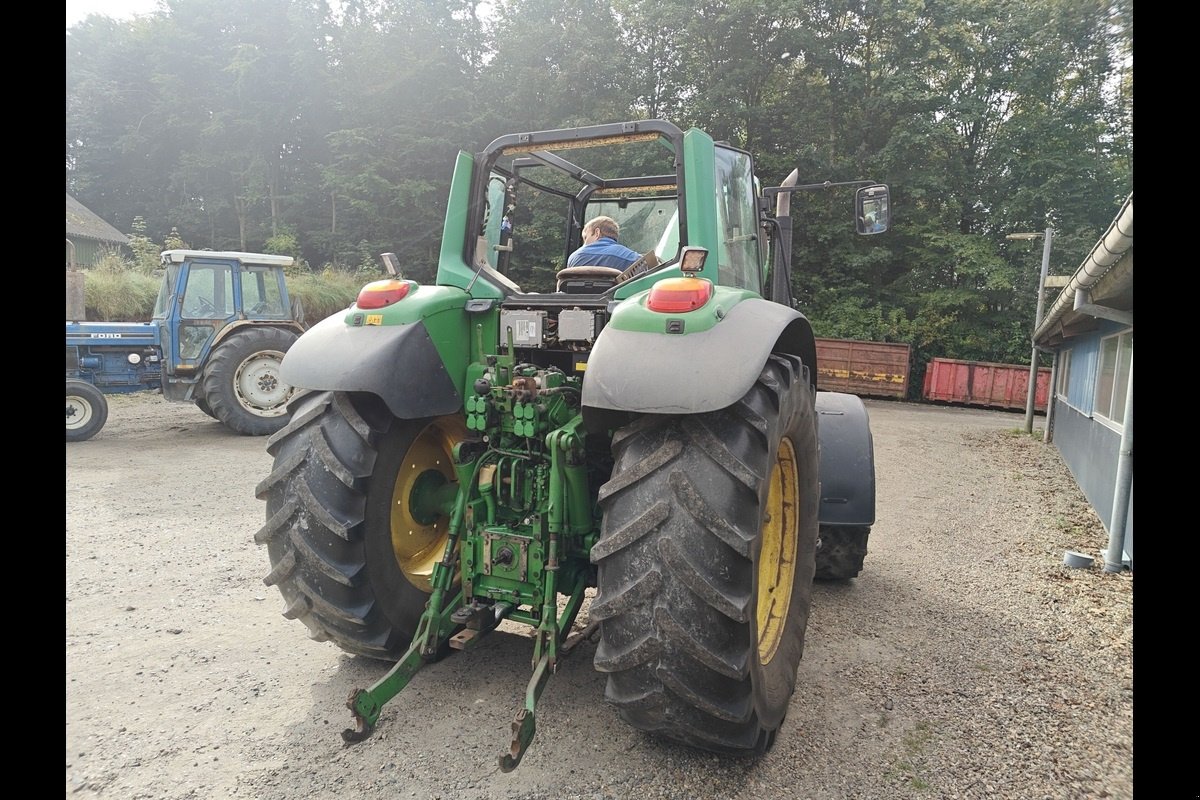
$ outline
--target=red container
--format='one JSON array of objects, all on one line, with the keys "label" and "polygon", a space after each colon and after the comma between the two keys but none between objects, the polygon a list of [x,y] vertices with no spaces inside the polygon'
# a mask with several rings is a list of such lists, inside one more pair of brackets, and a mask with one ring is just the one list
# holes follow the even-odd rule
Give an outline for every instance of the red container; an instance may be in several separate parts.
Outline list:
[{"label": "red container", "polygon": [[908,344],[836,339],[817,338],[816,342],[817,360],[817,385],[819,390],[851,393],[857,395],[903,399],[907,397],[911,349]]},{"label": "red container", "polygon": [[[1025,410],[1027,405],[1029,372],[1028,366],[938,358],[932,358],[925,372],[923,396],[927,400],[999,408]],[[1050,368],[1038,368],[1034,402],[1036,411],[1045,411],[1050,387]]]}]

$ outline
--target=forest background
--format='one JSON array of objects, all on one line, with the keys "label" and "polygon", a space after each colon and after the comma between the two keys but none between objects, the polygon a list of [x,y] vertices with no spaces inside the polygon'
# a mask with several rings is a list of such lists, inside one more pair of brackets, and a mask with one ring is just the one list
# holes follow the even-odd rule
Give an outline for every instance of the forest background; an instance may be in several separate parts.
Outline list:
[{"label": "forest background", "polygon": [[[694,126],[753,153],[763,185],[777,185],[796,167],[801,183],[870,179],[890,184],[893,228],[882,236],[854,237],[850,194],[815,192],[795,195],[794,293],[818,336],[911,344],[916,387],[930,356],[1027,364],[1043,242],[1010,240],[1007,233],[1053,230],[1050,274],[1072,274],[1094,246],[1133,187],[1132,0],[611,0],[343,0],[163,0],[155,13],[123,21],[93,14],[66,31],[66,191],[132,238],[134,258],[109,264],[108,282],[129,297],[129,275],[141,275],[152,303],[157,250],[168,246],[283,253],[298,258],[292,279],[311,294],[324,285],[335,296],[383,275],[379,253],[397,252],[407,277],[432,283],[455,154],[476,151],[505,133],[649,118]],[[547,276],[564,254],[546,253]]]}]

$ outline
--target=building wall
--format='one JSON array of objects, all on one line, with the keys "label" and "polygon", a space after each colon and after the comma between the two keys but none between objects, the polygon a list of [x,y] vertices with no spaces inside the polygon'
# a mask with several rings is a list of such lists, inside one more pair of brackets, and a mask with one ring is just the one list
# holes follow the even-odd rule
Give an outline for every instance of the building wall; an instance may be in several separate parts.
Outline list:
[{"label": "building wall", "polygon": [[[94,267],[107,253],[120,252],[121,248],[120,244],[103,242],[97,240],[77,237],[71,240],[74,245],[75,266],[80,269]],[[71,244],[66,244],[65,249],[67,265],[69,268],[72,254]]]},{"label": "building wall", "polygon": [[[1092,335],[1070,340],[1070,346],[1059,350],[1060,365],[1065,353],[1070,352],[1068,388],[1065,395],[1060,392],[1061,386],[1055,386],[1055,407],[1053,421],[1053,441],[1087,499],[1108,530],[1111,522],[1116,484],[1121,432],[1093,417],[1095,390],[1100,341],[1104,337],[1127,329],[1122,326],[1109,323]],[[1131,484],[1129,503],[1125,523],[1124,559],[1132,568],[1133,552],[1133,492]]]}]

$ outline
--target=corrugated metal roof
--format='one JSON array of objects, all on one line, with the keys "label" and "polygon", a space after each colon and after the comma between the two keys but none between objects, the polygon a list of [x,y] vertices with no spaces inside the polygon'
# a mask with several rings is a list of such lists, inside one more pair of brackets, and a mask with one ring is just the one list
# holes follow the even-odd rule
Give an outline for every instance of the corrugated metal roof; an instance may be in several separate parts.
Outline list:
[{"label": "corrugated metal roof", "polygon": [[70,195],[66,194],[66,237],[78,237],[119,244],[128,244],[128,237],[84,206]]}]

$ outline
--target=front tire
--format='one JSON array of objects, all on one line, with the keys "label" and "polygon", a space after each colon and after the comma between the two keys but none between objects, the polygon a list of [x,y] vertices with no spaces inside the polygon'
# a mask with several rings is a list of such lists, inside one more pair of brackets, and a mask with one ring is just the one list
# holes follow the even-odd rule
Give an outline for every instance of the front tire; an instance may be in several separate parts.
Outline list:
[{"label": "front tire", "polygon": [[418,420],[399,420],[373,395],[332,392],[300,393],[291,404],[291,423],[267,443],[275,467],[255,491],[267,503],[265,524],[254,539],[267,547],[272,569],[263,581],[278,588],[287,604],[283,616],[303,622],[317,641],[331,641],[349,653],[393,661],[408,649],[429,595],[432,566],[443,554],[448,532],[448,518],[432,508],[431,498],[446,496],[447,485],[455,482],[451,449],[467,434],[460,415]]},{"label": "front tire", "polygon": [[108,405],[104,394],[91,383],[79,380],[67,379],[66,384],[66,442],[78,442],[88,440],[101,430],[106,422],[108,414]]},{"label": "front tire", "polygon": [[614,469],[599,495],[604,514],[600,539],[591,552],[598,569],[599,592],[590,608],[591,619],[600,621],[601,638],[595,657],[595,668],[609,674],[605,697],[633,727],[693,746],[724,753],[763,753],[772,745],[793,693],[810,609],[817,530],[818,446],[814,400],[806,366],[792,356],[771,356],[755,384],[737,404],[718,412],[685,417],[647,416],[617,432],[613,440]]},{"label": "front tire", "polygon": [[243,435],[271,435],[287,424],[287,404],[295,390],[280,379],[280,366],[285,354],[297,337],[295,332],[280,328],[266,327],[250,327],[235,333],[219,345],[208,360],[200,388],[202,399],[197,405],[232,430]]}]

